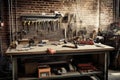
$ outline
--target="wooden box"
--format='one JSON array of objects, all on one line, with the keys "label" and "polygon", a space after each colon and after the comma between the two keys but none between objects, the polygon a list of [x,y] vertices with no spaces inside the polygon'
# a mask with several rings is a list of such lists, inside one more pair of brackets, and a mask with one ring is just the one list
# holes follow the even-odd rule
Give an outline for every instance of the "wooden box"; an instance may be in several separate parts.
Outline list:
[{"label": "wooden box", "polygon": [[38,78],[45,77],[49,77],[51,74],[50,67],[45,65],[46,66],[38,66]]}]

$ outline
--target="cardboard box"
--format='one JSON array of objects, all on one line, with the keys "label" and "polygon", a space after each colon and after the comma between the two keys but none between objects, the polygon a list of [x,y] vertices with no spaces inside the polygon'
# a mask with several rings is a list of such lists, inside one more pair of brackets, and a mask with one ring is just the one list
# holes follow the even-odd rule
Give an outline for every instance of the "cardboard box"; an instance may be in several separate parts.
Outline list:
[{"label": "cardboard box", "polygon": [[51,74],[50,67],[48,66],[38,66],[38,78],[45,77],[49,77]]}]

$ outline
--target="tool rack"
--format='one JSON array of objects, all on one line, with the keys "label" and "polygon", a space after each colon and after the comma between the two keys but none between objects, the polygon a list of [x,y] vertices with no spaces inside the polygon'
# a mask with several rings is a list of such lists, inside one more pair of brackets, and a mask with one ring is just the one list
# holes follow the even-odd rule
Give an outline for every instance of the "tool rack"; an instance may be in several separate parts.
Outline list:
[{"label": "tool rack", "polygon": [[59,14],[48,14],[44,15],[27,15],[21,16],[21,23],[22,27],[19,28],[18,35],[16,35],[18,40],[26,38],[29,39],[33,37],[37,37],[39,41],[40,40],[44,39],[55,40],[53,41],[58,40],[59,40],[65,37],[65,33],[64,30],[61,25],[61,15]]}]

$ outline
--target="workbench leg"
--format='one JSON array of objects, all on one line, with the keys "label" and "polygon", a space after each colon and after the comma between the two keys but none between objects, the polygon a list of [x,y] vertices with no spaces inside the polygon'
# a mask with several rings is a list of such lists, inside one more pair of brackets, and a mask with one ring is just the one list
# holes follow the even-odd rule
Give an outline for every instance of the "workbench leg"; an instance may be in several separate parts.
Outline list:
[{"label": "workbench leg", "polygon": [[104,80],[108,80],[108,54],[109,53],[105,52],[105,57],[104,70]]},{"label": "workbench leg", "polygon": [[13,80],[17,80],[17,58],[12,58],[12,76]]}]

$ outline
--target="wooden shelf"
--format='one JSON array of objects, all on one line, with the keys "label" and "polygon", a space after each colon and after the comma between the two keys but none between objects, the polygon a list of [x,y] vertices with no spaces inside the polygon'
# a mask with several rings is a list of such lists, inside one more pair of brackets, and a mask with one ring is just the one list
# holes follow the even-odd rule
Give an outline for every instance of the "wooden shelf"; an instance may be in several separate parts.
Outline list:
[{"label": "wooden shelf", "polygon": [[101,74],[103,72],[99,71],[96,71],[94,72],[83,73],[77,72],[70,72],[60,75],[56,75],[54,74],[50,75],[52,76],[39,78],[35,77],[22,77],[17,80],[28,80],[41,79],[58,79],[63,78],[76,77],[84,76],[88,76],[96,74]]},{"label": "wooden shelf", "polygon": [[42,65],[43,64],[49,64],[47,65],[52,64],[60,64],[67,63],[67,61],[58,61],[54,62],[50,62],[38,63]]}]

